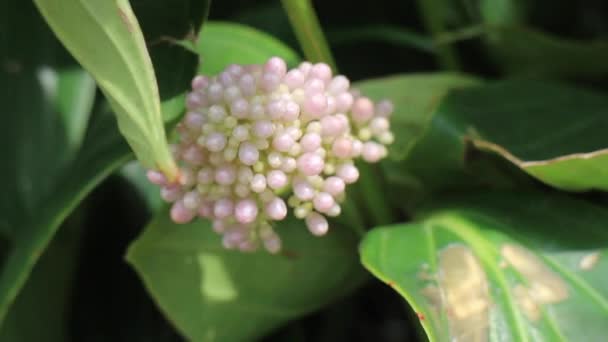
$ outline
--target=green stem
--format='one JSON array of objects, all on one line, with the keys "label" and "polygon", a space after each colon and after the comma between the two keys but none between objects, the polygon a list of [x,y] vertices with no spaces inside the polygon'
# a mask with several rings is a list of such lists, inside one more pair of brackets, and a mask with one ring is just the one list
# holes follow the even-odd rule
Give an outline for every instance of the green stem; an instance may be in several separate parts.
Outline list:
[{"label": "green stem", "polygon": [[315,12],[310,0],[282,0],[283,6],[291,23],[291,25],[307,60],[311,62],[325,62],[335,71],[337,71],[336,65],[325,37],[322,30]]},{"label": "green stem", "polygon": [[[321,28],[314,10],[309,0],[281,0],[291,23],[292,27],[298,38],[301,46],[307,59],[314,62],[324,62],[330,65],[335,72],[337,69],[326,39]],[[362,163],[359,167],[362,175],[360,189],[354,189],[356,204],[355,208],[349,208],[349,215],[354,221],[355,229],[360,230],[362,221],[373,226],[385,224],[392,222],[393,216],[389,207],[384,205],[386,201],[383,195],[382,177],[374,167]],[[362,218],[359,214],[358,210],[362,213],[369,214]]]},{"label": "green stem", "polygon": [[[441,1],[437,0],[417,0],[419,11],[428,32],[432,35],[433,39],[436,39],[442,35],[445,31],[441,14]],[[439,62],[443,69],[455,71],[460,69],[460,65],[453,47],[449,45],[437,45],[437,57]]]},{"label": "green stem", "polygon": [[383,191],[387,189],[383,181],[384,177],[381,173],[379,165],[362,162],[357,165],[361,175],[359,180],[360,186],[360,199],[359,197],[360,203],[364,203],[369,213],[371,223],[375,226],[387,225],[394,222],[395,215],[394,215],[389,203],[387,194]]}]

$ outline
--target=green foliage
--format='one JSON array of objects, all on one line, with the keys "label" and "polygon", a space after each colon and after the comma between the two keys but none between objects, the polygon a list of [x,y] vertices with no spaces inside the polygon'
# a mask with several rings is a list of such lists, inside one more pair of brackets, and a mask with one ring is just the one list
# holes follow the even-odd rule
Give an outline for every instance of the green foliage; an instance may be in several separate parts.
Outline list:
[{"label": "green foliage", "polygon": [[[137,20],[127,0],[111,1],[61,0],[35,1],[39,9],[58,37],[77,60],[93,75],[117,116],[119,128],[142,163],[150,168],[159,168],[171,178],[175,178],[177,170],[167,146],[162,118],[158,86],[151,59],[146,48],[145,41]],[[88,23],[83,28],[81,19]]]},{"label": "green foliage", "polygon": [[606,143],[602,133],[606,126],[608,99],[604,94],[553,83],[512,80],[491,83],[483,86],[464,89],[451,93],[434,112],[425,133],[417,139],[403,165],[431,188],[452,187],[471,176],[469,165],[475,154],[471,150],[476,148],[496,153],[536,178],[550,185],[567,190],[607,189],[608,184],[604,174]]},{"label": "green foliage", "polygon": [[356,250],[357,240],[352,230],[345,227],[335,227],[326,237],[318,238],[311,235],[301,220],[291,219],[281,222],[276,228],[284,242],[283,253],[275,256],[263,251],[245,255],[237,251],[223,249],[221,239],[211,228],[209,222],[200,220],[186,225],[178,225],[172,222],[166,210],[161,210],[146,228],[144,233],[130,247],[127,258],[139,273],[150,293],[165,313],[188,340],[199,341],[215,340],[224,341],[248,341],[262,336],[283,323],[315,310],[331,301],[346,295],[361,282],[363,273],[358,261]]},{"label": "green foliage", "polygon": [[269,57],[276,56],[283,58],[291,68],[299,62],[299,58],[296,53],[279,41],[268,35],[247,26],[224,22],[209,22],[203,28],[199,34],[194,50],[198,53],[202,61],[199,66],[199,73],[207,75],[215,75],[225,69],[225,67],[231,64],[259,64],[265,62]]},{"label": "green foliage", "polygon": [[[267,340],[335,341],[355,339],[411,340],[416,328],[407,337],[394,332],[413,322],[430,341],[604,341],[608,314],[607,149],[608,83],[607,5],[603,3],[538,0],[377,2],[346,6],[338,2],[299,0],[264,2],[227,1],[214,3],[208,23],[209,0],[37,0],[32,3],[13,0],[0,3],[0,85],[2,166],[0,177],[0,340],[20,342],[88,340],[70,326],[81,277],[75,270],[92,267],[82,238],[91,229],[83,218],[92,212],[140,237],[110,253],[135,271],[142,289],[173,328],[143,314],[132,320],[143,327],[114,335],[130,341],[245,341],[262,339],[283,326],[283,332]],[[311,237],[301,220],[290,218],[275,227],[284,242],[282,254],[228,252],[207,221],[199,219],[185,226],[172,223],[156,188],[145,179],[145,168],[156,168],[174,178],[177,170],[166,142],[185,110],[184,100],[194,73],[214,75],[230,64],[262,63],[273,55],[283,57],[291,68],[302,60],[298,52],[314,63],[324,61],[350,78],[354,87],[374,100],[390,99],[396,108],[390,122],[396,137],[388,158],[376,166],[360,165],[360,182],[348,188],[346,200],[327,237]],[[124,192],[108,194],[128,214],[126,219],[93,202],[81,205],[92,188],[129,161],[121,170]],[[389,306],[403,298],[413,315],[392,316]],[[365,270],[395,290],[394,296],[386,300]],[[141,228],[130,219],[146,212],[152,220]],[[385,324],[363,338],[357,334],[379,322]],[[95,297],[114,289],[96,285]],[[111,329],[96,321],[94,337],[103,339],[96,329]],[[369,297],[381,310],[373,312]],[[356,321],[366,311],[365,322]]]}]

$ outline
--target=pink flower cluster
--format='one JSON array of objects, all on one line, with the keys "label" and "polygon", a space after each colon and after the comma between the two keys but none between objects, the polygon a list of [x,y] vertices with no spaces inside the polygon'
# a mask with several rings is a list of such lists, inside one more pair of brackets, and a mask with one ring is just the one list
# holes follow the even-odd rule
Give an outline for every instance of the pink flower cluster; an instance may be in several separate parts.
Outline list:
[{"label": "pink flower cluster", "polygon": [[260,243],[272,254],[281,249],[281,240],[273,229],[272,221],[284,220],[291,206],[294,216],[304,220],[311,233],[320,237],[328,231],[329,225],[326,217],[339,216],[345,195],[345,186],[358,180],[359,174],[353,160],[359,157],[368,162],[377,162],[388,154],[385,146],[393,141],[389,120],[393,108],[389,101],[375,103],[351,90],[348,78],[340,75],[334,77],[329,66],[323,63],[313,64],[306,62],[291,70],[287,70],[286,63],[281,58],[273,57],[263,65],[231,65],[216,77],[196,76],[192,82],[193,91],[187,97],[187,113],[178,126],[179,142],[172,146],[174,155],[180,166],[179,182],[169,184],[160,172],[148,171],[148,180],[161,186],[161,197],[168,202],[172,202],[171,217],[177,223],[189,223],[196,215],[212,220],[214,230],[223,235],[223,243],[226,248],[248,251],[256,249]]}]

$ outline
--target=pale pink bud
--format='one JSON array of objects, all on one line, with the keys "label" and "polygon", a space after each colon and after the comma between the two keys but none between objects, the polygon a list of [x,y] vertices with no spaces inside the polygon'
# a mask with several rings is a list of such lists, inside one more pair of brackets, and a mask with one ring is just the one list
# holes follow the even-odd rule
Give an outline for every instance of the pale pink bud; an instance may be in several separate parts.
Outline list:
[{"label": "pale pink bud", "polygon": [[300,109],[299,105],[295,102],[291,101],[287,101],[285,104],[284,112],[282,118],[284,121],[291,122],[297,119],[298,119],[300,113]]},{"label": "pale pink bud", "polygon": [[227,71],[223,71],[225,72],[221,72],[217,77],[217,78],[221,84],[225,87],[227,87],[233,84],[235,80],[234,79],[234,75],[233,75]]},{"label": "pale pink bud", "polygon": [[253,133],[257,136],[262,138],[266,138],[270,137],[273,133],[274,130],[273,125],[270,121],[264,120],[260,120],[262,121],[257,121],[254,125],[253,129]]},{"label": "pale pink bud", "polygon": [[306,62],[302,62],[298,67],[298,68],[303,74],[305,78],[307,78],[312,68],[312,63],[308,62],[304,61]]},{"label": "pale pink bud", "polygon": [[353,165],[351,164],[345,164],[340,166],[337,170],[337,175],[344,180],[345,183],[350,184],[356,182],[359,177],[359,172],[357,168]]},{"label": "pale pink bud", "polygon": [[331,93],[335,95],[338,95],[348,90],[350,84],[349,80],[346,77],[342,75],[337,75],[339,76],[334,77],[330,82],[327,90]]},{"label": "pale pink bud", "polygon": [[258,213],[258,209],[257,205],[254,200],[249,199],[245,199],[239,201],[235,207],[235,217],[237,221],[243,224],[247,224],[253,222],[256,218]]},{"label": "pale pink bud", "polygon": [[332,146],[332,150],[333,154],[340,158],[347,158],[351,156],[352,150],[352,143],[351,139],[347,138],[339,138],[334,141],[334,142]]},{"label": "pale pink bud", "polygon": [[167,181],[166,177],[160,172],[152,170],[148,170],[150,171],[147,171],[147,179],[152,183],[158,185],[164,185],[168,182]]},{"label": "pale pink bud", "polygon": [[193,78],[193,79],[191,83],[192,89],[197,90],[202,90],[206,88],[209,84],[209,80],[206,76],[198,75]]},{"label": "pale pink bud", "polygon": [[254,175],[252,170],[249,167],[243,166],[239,168],[237,178],[238,176],[238,181],[241,183],[246,184],[250,182]]},{"label": "pale pink bud", "polygon": [[238,86],[234,85],[229,85],[224,91],[224,100],[229,103],[241,98],[241,92]]},{"label": "pale pink bud", "polygon": [[268,174],[266,178],[268,186],[272,189],[279,189],[283,187],[287,184],[288,180],[287,176],[283,171],[277,170],[273,170],[268,173]]},{"label": "pale pink bud", "polygon": [[313,235],[320,236],[324,235],[327,233],[329,226],[327,220],[323,216],[318,213],[314,212],[310,212],[305,218],[306,224],[309,230]]},{"label": "pale pink bud", "polygon": [[245,96],[253,96],[256,92],[256,81],[254,77],[250,74],[244,74],[239,81],[239,87],[241,91],[241,93]]},{"label": "pale pink bud", "polygon": [[363,148],[361,154],[364,160],[368,162],[372,163],[376,162],[385,157],[386,152],[386,148],[382,145],[375,142],[367,142],[363,144]]},{"label": "pale pink bud", "polygon": [[213,209],[214,216],[221,219],[229,217],[233,214],[234,206],[232,201],[228,199],[224,198],[215,202]]},{"label": "pale pink bud", "polygon": [[280,119],[283,115],[285,111],[285,107],[286,103],[284,101],[276,100],[275,101],[271,101],[267,106],[268,115],[274,120],[276,120]]},{"label": "pale pink bud", "polygon": [[255,174],[251,180],[251,190],[257,193],[259,193],[263,192],[266,188],[267,183],[266,178],[264,175],[259,174]]},{"label": "pale pink bud", "polygon": [[194,145],[190,146],[184,150],[182,156],[183,156],[183,160],[194,165],[199,165],[204,161],[204,157],[203,153],[199,147]]},{"label": "pale pink bud", "polygon": [[221,233],[225,232],[226,228],[224,221],[218,220],[213,220],[212,225],[213,230],[217,233]]},{"label": "pale pink bud", "polygon": [[326,214],[331,217],[335,217],[340,215],[341,211],[341,209],[340,205],[336,203]]},{"label": "pale pink bud", "polygon": [[209,150],[214,152],[218,152],[222,150],[223,150],[226,145],[227,141],[225,136],[221,133],[217,132],[212,132],[205,140],[205,147]]},{"label": "pale pink bud", "polygon": [[281,152],[286,152],[290,150],[294,143],[294,141],[293,137],[289,134],[285,132],[279,134],[274,137],[272,144],[273,148]]},{"label": "pale pink bud", "polygon": [[247,127],[243,125],[238,125],[233,129],[232,134],[232,135],[236,140],[241,142],[247,140],[249,137],[249,131]]},{"label": "pale pink bud", "polygon": [[284,201],[280,197],[276,197],[266,204],[266,215],[272,219],[277,221],[285,218],[287,214],[287,207]]},{"label": "pale pink bud", "polygon": [[323,136],[336,136],[342,134],[345,129],[341,120],[336,117],[337,116],[326,116],[322,118],[320,122]]},{"label": "pale pink bud", "polygon": [[180,173],[179,178],[178,180],[180,185],[187,186],[193,186],[196,181],[196,176],[192,170],[193,169],[187,168],[183,168]]},{"label": "pale pink bud", "polygon": [[385,117],[376,117],[371,120],[369,126],[370,129],[373,135],[379,135],[389,130],[390,126],[390,124],[387,118]]},{"label": "pale pink bud", "polygon": [[324,181],[323,190],[324,191],[334,196],[337,196],[343,193],[345,189],[345,183],[343,179],[339,177],[334,176],[330,176],[332,177],[329,177]]},{"label": "pale pink bud", "polygon": [[233,116],[240,119],[246,118],[248,115],[249,105],[247,101],[248,100],[242,99],[244,98],[240,98],[233,101],[230,106],[230,111]]},{"label": "pale pink bud", "polygon": [[307,133],[301,138],[300,143],[301,147],[304,152],[312,152],[318,149],[321,145],[321,138],[319,134],[315,133]]},{"label": "pale pink bud", "polygon": [[225,185],[229,185],[235,182],[236,178],[236,171],[233,165],[223,165],[216,169],[215,176],[215,180],[218,184]]},{"label": "pale pink bud", "polygon": [[252,144],[248,142],[245,142],[240,145],[238,155],[241,162],[246,165],[252,165],[256,163],[259,159],[259,152],[257,148]]},{"label": "pale pink bud", "polygon": [[307,176],[312,176],[320,174],[325,166],[323,158],[314,153],[308,152],[300,156],[297,161],[297,166],[299,171],[303,174]]},{"label": "pale pink bud", "polygon": [[200,107],[204,104],[202,95],[198,93],[194,92],[187,94],[186,105],[186,107],[191,110],[196,109]]},{"label": "pale pink bud", "polygon": [[374,106],[372,102],[369,98],[365,97],[360,97],[355,100],[352,109],[352,117],[356,122],[363,123],[367,121],[373,117],[374,113]]},{"label": "pale pink bud", "polygon": [[302,86],[305,80],[304,74],[298,69],[293,69],[288,72],[284,78],[284,81],[291,91]]},{"label": "pale pink bud", "polygon": [[309,114],[314,118],[320,118],[325,112],[327,108],[327,97],[323,94],[317,93],[312,95],[305,98],[304,103],[304,111]]},{"label": "pale pink bud", "polygon": [[244,73],[245,70],[244,69],[241,65],[235,64],[231,64],[226,68],[226,72],[228,72],[234,76],[239,76]]},{"label": "pale pink bud", "polygon": [[176,201],[172,206],[170,212],[171,219],[176,223],[182,224],[190,222],[194,217],[195,213],[191,210],[185,207],[183,201]]},{"label": "pale pink bud", "polygon": [[291,157],[284,157],[282,161],[281,170],[285,172],[290,173],[296,169],[297,167],[297,163],[295,159]]},{"label": "pale pink bud", "polygon": [[185,117],[184,120],[185,124],[189,129],[194,130],[200,130],[201,126],[205,123],[205,118],[200,113],[194,112],[188,112]]},{"label": "pale pink bud", "polygon": [[263,240],[264,248],[270,253],[275,254],[279,252],[281,248],[281,241],[279,237],[275,234],[271,235],[273,236],[265,237]]},{"label": "pale pink bud", "polygon": [[331,69],[327,64],[323,63],[316,63],[318,64],[314,64],[310,72],[310,77],[313,77],[318,78],[324,81],[324,82],[328,82],[330,81],[332,77],[332,73]]},{"label": "pale pink bud", "polygon": [[293,187],[294,193],[296,197],[303,201],[310,200],[314,197],[315,193],[313,186],[309,183],[305,181],[299,180],[301,181],[296,181]]},{"label": "pale pink bud", "polygon": [[281,78],[279,75],[272,73],[264,73],[262,77],[261,84],[262,87],[265,91],[270,92],[274,91],[278,86],[280,84]]},{"label": "pale pink bud", "polygon": [[181,197],[181,190],[179,186],[177,185],[171,185],[167,186],[163,186],[161,189],[161,198],[167,202],[173,202],[177,200],[177,199]]},{"label": "pale pink bud", "polygon": [[324,213],[328,211],[332,208],[335,203],[335,201],[333,197],[329,194],[325,192],[319,192],[314,198],[313,203],[315,210]]},{"label": "pale pink bud", "polygon": [[336,101],[336,110],[340,112],[345,112],[349,111],[354,101],[353,95],[347,92],[346,92],[340,94],[335,97]]},{"label": "pale pink bud", "polygon": [[308,81],[307,81],[305,85],[304,86],[304,90],[306,95],[311,96],[317,93],[321,93],[325,91],[325,84],[322,80],[314,78]]},{"label": "pale pink bud", "polygon": [[206,218],[211,218],[213,214],[213,206],[211,203],[207,202],[203,202],[199,207],[198,211],[198,215],[201,217]]},{"label": "pale pink bud", "polygon": [[285,61],[281,58],[277,57],[273,57],[268,60],[264,66],[264,72],[267,73],[272,73],[277,75],[281,77],[285,76],[287,69],[287,68]]},{"label": "pale pink bud", "polygon": [[183,204],[187,209],[195,211],[199,206],[200,204],[200,197],[199,193],[195,190],[196,191],[191,191],[185,194],[183,198]]},{"label": "pale pink bud", "polygon": [[360,140],[356,139],[353,142],[352,148],[352,152],[351,157],[357,157],[361,154],[363,146],[363,144]]},{"label": "pale pink bud", "polygon": [[207,96],[212,103],[217,103],[223,100],[224,90],[221,84],[216,82],[213,83],[208,86],[207,91]]}]

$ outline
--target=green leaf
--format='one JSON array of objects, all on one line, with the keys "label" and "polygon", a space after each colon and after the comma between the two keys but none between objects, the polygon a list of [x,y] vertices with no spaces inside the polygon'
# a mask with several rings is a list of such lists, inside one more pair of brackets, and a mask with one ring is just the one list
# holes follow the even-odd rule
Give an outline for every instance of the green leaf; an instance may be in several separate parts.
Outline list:
[{"label": "green leaf", "polygon": [[17,298],[0,330],[0,340],[15,342],[33,342],[37,341],[54,342],[64,342],[70,340],[69,328],[70,324],[70,306],[73,296],[75,272],[80,261],[80,241],[84,232],[82,225],[82,211],[76,210],[77,215],[71,215],[48,246],[33,269],[31,275]]},{"label": "green leaf", "polygon": [[457,89],[479,84],[476,78],[464,74],[452,73],[421,73],[417,74],[398,75],[358,82],[353,85],[365,95],[376,101],[387,99],[392,101],[395,109],[391,121],[391,128],[395,133],[395,141],[390,148],[391,155],[394,159],[399,160],[404,158],[416,138],[421,134],[429,120],[431,113],[450,89]]},{"label": "green leaf", "polygon": [[366,268],[401,294],[418,314],[421,323],[431,341],[465,340],[470,341],[604,341],[608,310],[608,233],[605,228],[608,223],[608,211],[583,201],[557,195],[518,192],[514,193],[486,193],[457,198],[440,208],[427,211],[424,216],[412,223],[373,229],[361,244],[361,258]]},{"label": "green leaf", "polygon": [[206,23],[199,35],[195,48],[196,52],[200,54],[202,61],[199,68],[199,72],[206,75],[215,75],[222,71],[227,66],[231,64],[258,64],[266,62],[270,57],[274,56],[283,57],[289,66],[293,66],[299,62],[299,58],[295,52],[285,45],[271,36],[255,29],[242,25],[232,23],[216,22],[211,21]]},{"label": "green leaf", "polygon": [[335,72],[337,69],[336,64],[312,4],[311,0],[282,0],[283,6],[291,24],[293,30],[308,61],[313,62],[320,62],[327,63]]},{"label": "green leaf", "polygon": [[525,27],[515,26],[492,26],[485,29],[489,36],[487,42],[489,48],[504,69],[510,73],[530,77],[579,78],[584,77],[595,78],[608,74],[608,66],[605,62],[608,58],[608,42],[599,39],[587,41],[568,39],[551,35]]},{"label": "green leaf", "polygon": [[608,167],[607,144],[603,138],[607,125],[608,98],[603,94],[560,84],[532,81],[511,80],[492,83],[485,86],[468,88],[451,93],[436,110],[425,134],[418,139],[403,166],[432,188],[438,188],[454,185],[454,181],[461,182],[466,178],[472,154],[471,147],[496,153],[539,180],[557,188],[575,191],[595,189],[608,190],[608,180],[603,170]]},{"label": "green leaf", "polygon": [[[116,129],[113,117],[107,112],[103,115],[94,115],[83,142],[76,154],[70,155],[67,135],[63,128],[70,125],[57,119],[67,117],[56,114],[54,103],[64,96],[64,90],[83,100],[94,96],[94,89],[79,87],[78,83],[73,83],[73,87],[55,88],[63,82],[47,82],[46,78],[52,78],[53,72],[48,69],[33,70],[24,70],[14,74],[0,73],[0,82],[7,91],[1,93],[0,100],[4,107],[3,117],[6,133],[1,136],[0,142],[5,148],[3,155],[8,167],[2,169],[0,176],[9,181],[4,182],[2,193],[7,194],[0,199],[1,226],[10,243],[0,276],[0,321],[6,314],[8,309],[26,280],[32,268],[61,223],[91,189],[116,167],[129,158],[130,153]],[[79,116],[87,113],[79,113],[68,118],[72,120],[80,120]],[[62,78],[62,72],[55,77]],[[78,101],[68,101],[76,105]]]},{"label": "green leaf", "polygon": [[345,227],[334,227],[327,236],[320,238],[312,236],[301,221],[291,218],[275,227],[284,242],[283,254],[272,255],[265,252],[245,253],[223,249],[220,237],[211,229],[209,222],[198,219],[192,223],[184,225],[175,224],[171,221],[167,210],[162,210],[129,249],[127,259],[135,268],[143,280],[148,290],[169,319],[188,340],[199,341],[237,341],[254,340],[285,322],[315,310],[332,300],[346,295],[361,282],[363,273],[358,263],[356,249],[357,239],[353,232]]},{"label": "green leaf", "polygon": [[53,30],[69,51],[93,76],[106,96],[116,114],[120,129],[139,159],[147,167],[160,169],[171,178],[177,176],[177,168],[168,149],[162,118],[158,86],[152,64],[137,20],[127,0],[105,1],[83,0],[36,0],[37,6]]}]

